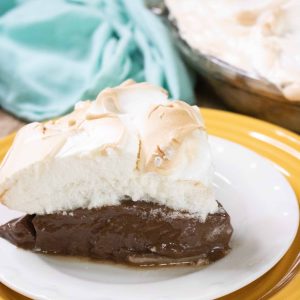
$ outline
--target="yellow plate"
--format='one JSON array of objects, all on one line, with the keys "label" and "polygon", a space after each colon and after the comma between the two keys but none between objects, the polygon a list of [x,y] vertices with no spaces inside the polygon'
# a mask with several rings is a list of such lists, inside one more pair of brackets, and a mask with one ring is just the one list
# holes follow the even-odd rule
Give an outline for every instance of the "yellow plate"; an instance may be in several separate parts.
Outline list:
[{"label": "yellow plate", "polygon": [[[300,203],[300,136],[282,128],[253,118],[247,117],[237,114],[208,109],[201,109],[206,123],[209,134],[215,135],[235,142],[245,146],[250,149],[275,162],[280,170],[286,177],[294,189]],[[275,267],[258,279],[245,287],[231,294],[221,298],[223,300],[235,300],[240,299],[255,300],[260,299],[285,300],[300,300],[300,230],[299,230],[292,245],[286,254]],[[20,295],[0,284],[0,300],[24,300],[29,298]],[[0,159],[2,159],[11,144],[14,136],[12,135],[0,140]]]}]

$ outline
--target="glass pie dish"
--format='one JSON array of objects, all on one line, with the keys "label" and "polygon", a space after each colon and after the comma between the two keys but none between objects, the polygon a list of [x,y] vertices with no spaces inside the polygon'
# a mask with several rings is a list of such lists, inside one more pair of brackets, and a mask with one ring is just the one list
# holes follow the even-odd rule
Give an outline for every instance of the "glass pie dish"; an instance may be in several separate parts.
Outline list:
[{"label": "glass pie dish", "polygon": [[175,42],[189,65],[193,68],[213,87],[215,91],[228,106],[236,111],[269,121],[295,131],[300,132],[300,100],[292,102],[284,98],[280,90],[273,84],[262,78],[256,77],[213,56],[206,55],[195,49],[189,46],[187,42],[183,40],[176,25],[176,21],[169,18],[168,11],[162,1],[150,1],[149,6],[152,11],[163,18],[175,38]]}]

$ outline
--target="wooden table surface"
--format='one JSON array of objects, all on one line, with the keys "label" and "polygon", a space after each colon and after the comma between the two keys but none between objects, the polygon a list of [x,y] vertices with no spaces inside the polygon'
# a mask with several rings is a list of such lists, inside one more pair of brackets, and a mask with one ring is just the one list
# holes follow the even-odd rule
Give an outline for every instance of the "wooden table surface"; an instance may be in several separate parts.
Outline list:
[{"label": "wooden table surface", "polygon": [[[207,107],[225,110],[231,110],[225,106],[214,92],[204,81],[198,80],[198,83],[196,84],[196,88],[197,104],[202,107]],[[23,121],[18,119],[0,108],[0,138],[5,136],[17,130],[26,123]]]},{"label": "wooden table surface", "polygon": [[26,123],[16,118],[4,111],[0,109],[0,138],[5,136],[17,130]]}]

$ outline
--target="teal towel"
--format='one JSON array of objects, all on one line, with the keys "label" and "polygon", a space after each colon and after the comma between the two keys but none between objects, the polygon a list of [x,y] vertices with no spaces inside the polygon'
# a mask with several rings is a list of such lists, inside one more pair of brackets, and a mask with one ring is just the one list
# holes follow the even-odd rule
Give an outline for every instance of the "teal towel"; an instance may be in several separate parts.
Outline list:
[{"label": "teal towel", "polygon": [[71,110],[78,100],[94,99],[100,90],[108,86],[115,86],[129,78],[139,81],[146,81],[163,86],[169,91],[172,98],[179,98],[192,103],[194,99],[191,78],[185,66],[181,60],[163,23],[145,7],[141,0],[18,0],[0,0],[0,105],[6,110],[26,120],[42,120],[61,115]]}]

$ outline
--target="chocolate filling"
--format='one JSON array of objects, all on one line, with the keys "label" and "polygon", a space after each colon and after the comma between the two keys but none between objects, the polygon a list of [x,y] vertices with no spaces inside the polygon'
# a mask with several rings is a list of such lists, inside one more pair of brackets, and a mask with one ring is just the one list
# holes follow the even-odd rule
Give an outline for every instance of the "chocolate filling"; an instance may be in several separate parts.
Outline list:
[{"label": "chocolate filling", "polygon": [[19,247],[41,253],[90,257],[98,259],[140,265],[181,264],[206,264],[222,258],[230,249],[228,244],[233,231],[230,222],[230,218],[220,204],[218,213],[209,214],[204,222],[193,216],[173,210],[165,206],[141,201],[123,200],[120,205],[108,206],[95,209],[77,209],[72,211],[43,215],[27,215],[0,226],[0,237],[4,238]]}]

